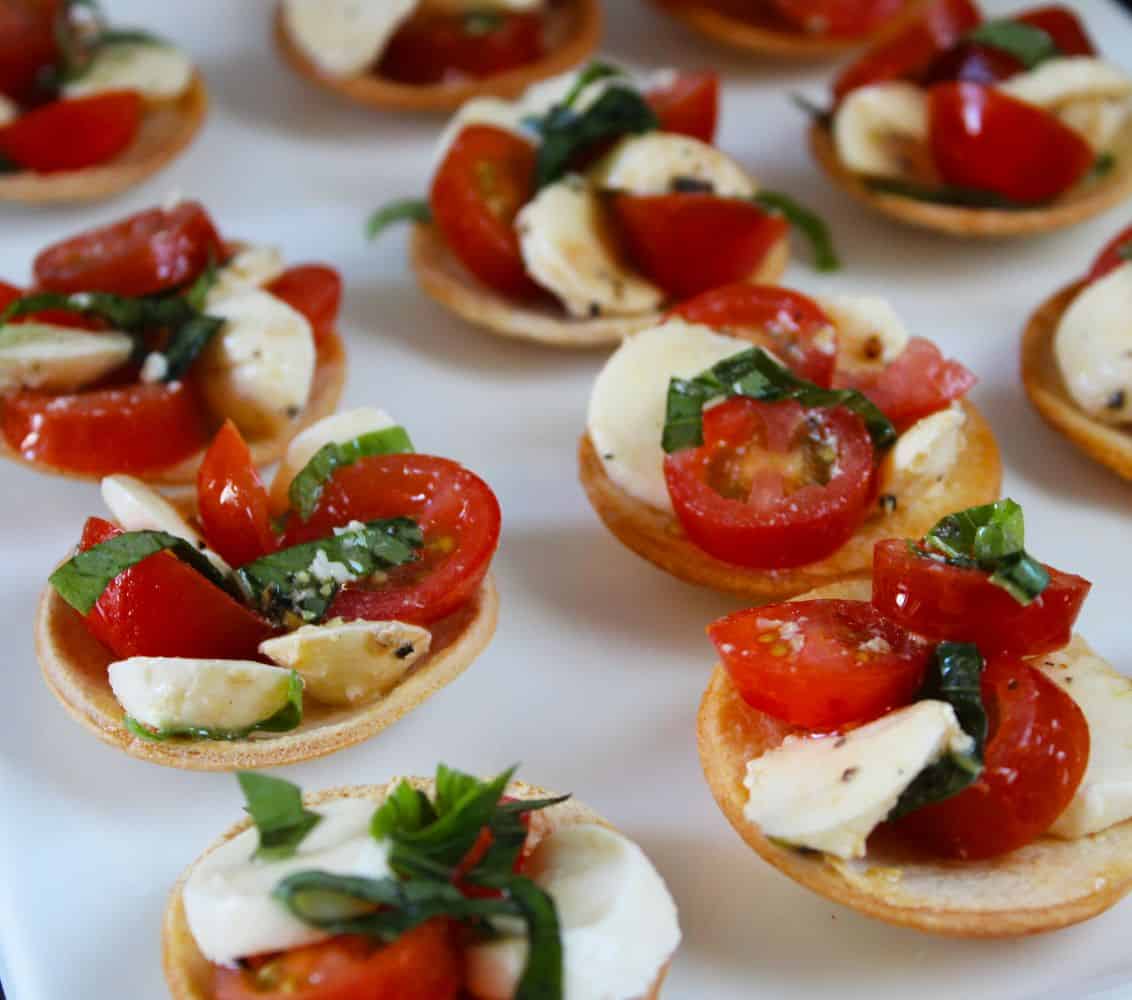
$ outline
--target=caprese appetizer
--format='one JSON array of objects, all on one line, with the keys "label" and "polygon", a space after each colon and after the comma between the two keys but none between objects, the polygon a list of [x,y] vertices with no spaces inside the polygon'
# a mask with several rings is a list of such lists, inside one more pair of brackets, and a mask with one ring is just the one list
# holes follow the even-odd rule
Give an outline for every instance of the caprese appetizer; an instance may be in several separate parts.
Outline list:
[{"label": "caprese appetizer", "polygon": [[636,553],[683,580],[758,600],[783,599],[830,582],[868,573],[874,542],[895,534],[921,534],[956,506],[989,502],[999,495],[1001,472],[998,444],[981,414],[966,398],[975,376],[924,338],[912,338],[885,300],[862,295],[815,299],[785,288],[738,284],[710,291],[675,308],[661,324],[628,338],[610,358],[594,384],[579,454],[580,478],[594,508],[613,534]]},{"label": "caprese appetizer", "polygon": [[187,870],[171,895],[163,926],[164,967],[173,1000],[346,1000],[466,1000],[655,1000],[681,936],[675,904],[662,878],[639,847],[575,800],[512,781],[513,768],[486,782],[440,765],[434,780],[404,779],[379,786],[351,786],[307,797],[285,780],[247,772],[239,774],[250,817],[230,831]]},{"label": "caprese appetizer", "polygon": [[373,736],[459,675],[489,643],[498,613],[495,591],[488,573],[500,532],[500,509],[494,493],[480,478],[452,460],[415,453],[406,431],[381,410],[364,408],[327,417],[291,441],[269,493],[235,424],[227,423],[215,437],[200,466],[194,504],[175,504],[130,475],[108,476],[101,492],[114,521],[92,516],[85,524],[77,551],[52,574],[36,622],[37,652],[48,685],[71,714],[105,741],[135,756],[176,767],[213,769],[284,764],[323,755]]},{"label": "caprese appetizer", "polygon": [[846,191],[875,208],[909,223],[962,235],[987,236],[1021,235],[1070,225],[1106,209],[1132,194],[1132,75],[1101,56],[1076,13],[1063,6],[1037,7],[1006,18],[985,19],[973,0],[932,0],[918,20],[841,72],[833,87],[833,111],[817,115],[810,132],[813,151],[829,176]]},{"label": "caprese appetizer", "polygon": [[667,70],[641,81],[608,64],[594,64],[583,71],[530,88],[518,101],[479,99],[462,107],[442,136],[428,201],[402,201],[384,207],[369,220],[371,236],[397,220],[416,222],[411,256],[418,281],[427,293],[467,321],[506,336],[577,348],[617,342],[628,333],[654,325],[666,304],[733,281],[776,281],[786,267],[788,223],[794,222],[813,240],[817,267],[830,270],[838,265],[824,223],[784,194],[762,190],[744,168],[712,145],[718,113],[719,80],[715,73],[677,74]]},{"label": "caprese appetizer", "polygon": [[451,110],[471,98],[486,95],[515,96],[534,81],[560,74],[584,60],[598,43],[602,27],[602,9],[598,0],[280,0],[275,23],[276,44],[287,61],[302,76],[356,102],[396,110]]},{"label": "caprese appetizer", "polygon": [[132,187],[161,168],[189,144],[203,122],[207,106],[206,89],[190,58],[173,44],[143,31],[118,29],[108,23],[95,0],[1,0],[0,5],[0,200],[28,202],[80,201],[106,197]]},{"label": "caprese appetizer", "polygon": [[946,516],[922,537],[886,539],[875,546],[871,578],[820,589],[794,601],[739,612],[715,622],[707,631],[721,658],[699,710],[699,745],[704,770],[717,801],[736,830],[765,859],[814,891],[883,920],[941,934],[982,937],[1012,936],[1056,929],[1095,916],[1132,889],[1132,744],[1132,684],[1072,631],[1091,583],[1038,561],[1025,550],[1023,510],[1010,499]]},{"label": "caprese appetizer", "polygon": [[23,289],[0,282],[0,416],[3,454],[42,470],[90,479],[121,472],[164,483],[192,483],[203,451],[218,427],[230,418],[250,442],[257,465],[278,460],[293,435],[335,408],[345,377],[344,350],[335,329],[342,284],[335,270],[321,265],[287,267],[275,248],[224,241],[204,207],[192,201],[148,210],[45,248],[34,260],[32,287]]}]

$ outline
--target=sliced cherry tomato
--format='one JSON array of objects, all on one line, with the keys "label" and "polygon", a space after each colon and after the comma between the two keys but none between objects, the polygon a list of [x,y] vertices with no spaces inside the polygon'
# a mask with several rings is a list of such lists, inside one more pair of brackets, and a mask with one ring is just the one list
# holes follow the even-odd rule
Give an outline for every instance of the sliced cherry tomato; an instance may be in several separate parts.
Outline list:
[{"label": "sliced cherry tomato", "polygon": [[464,979],[462,950],[450,925],[442,919],[433,919],[409,931],[386,946],[361,937],[339,936],[324,942],[248,961],[246,969],[213,968],[215,1000],[456,1000],[461,995]]},{"label": "sliced cherry tomato", "polygon": [[1122,231],[1107,244],[1096,258],[1086,280],[1090,282],[1097,280],[1126,263],[1132,262],[1132,225]]},{"label": "sliced cherry tomato", "polygon": [[140,127],[143,111],[142,97],[135,91],[117,91],[51,103],[24,114],[0,130],[0,154],[23,169],[40,173],[50,173],[85,169],[110,161],[123,152],[132,142]]},{"label": "sliced cherry tomato", "polygon": [[749,284],[744,282],[713,289],[687,301],[672,310],[671,314],[765,347],[800,376],[823,387],[829,387],[833,379],[837,345],[836,331],[829,318],[813,300],[803,294],[781,287]]},{"label": "sliced cherry tomato", "polygon": [[868,34],[899,13],[904,6],[904,0],[770,0],[776,11],[797,27],[810,34],[853,37]]},{"label": "sliced cherry tomato", "polygon": [[929,89],[929,137],[933,160],[944,182],[957,186],[992,192],[1019,203],[1039,203],[1052,200],[1074,186],[1092,167],[1095,157],[1089,144],[1075,131],[1048,112],[989,87],[971,83],[941,83]]},{"label": "sliced cherry tomato", "polygon": [[58,61],[59,55],[55,26],[62,7],[62,0],[0,0],[0,93],[20,103],[27,103],[37,97],[45,71]]},{"label": "sliced cherry tomato", "polygon": [[[146,558],[123,572],[109,584],[85,619],[92,634],[120,659],[136,656],[238,659],[258,659],[258,644],[274,635],[272,626],[185,563],[166,551]],[[84,551],[123,532],[109,522],[92,516],[86,523],[79,548]]]},{"label": "sliced cherry tomato", "polygon": [[226,256],[222,242],[207,212],[198,202],[184,202],[171,209],[150,209],[104,227],[87,231],[49,247],[39,253],[34,264],[35,279],[40,289],[64,293],[102,291],[127,296],[143,296],[168,290],[190,283],[204,270],[211,258],[221,262]]},{"label": "sliced cherry tomato", "polygon": [[975,783],[956,796],[913,812],[893,825],[934,854],[971,860],[998,856],[1028,844],[1047,831],[1072,800],[1087,765],[1090,747],[1088,722],[1072,698],[1033,667],[1020,660],[1006,658],[989,660],[980,685],[990,725],[983,773]]},{"label": "sliced cherry tomato", "polygon": [[3,432],[9,445],[30,461],[79,474],[101,476],[117,473],[141,474],[174,465],[206,447],[209,433],[200,403],[188,383],[152,383],[55,396],[32,391],[22,391],[3,399]]},{"label": "sliced cherry tomato", "polygon": [[418,561],[393,569],[383,582],[343,588],[332,603],[327,617],[376,620],[397,620],[426,625],[455,612],[473,598],[486,574],[499,539],[501,516],[497,498],[485,482],[453,461],[425,455],[405,454],[365,458],[336,472],[326,486],[311,518],[304,523],[292,515],[283,542],[285,546],[329,536],[334,528],[351,522],[405,516],[415,519],[424,532],[425,546]]},{"label": "sliced cherry tomato", "polygon": [[449,248],[471,273],[491,288],[511,297],[531,297],[539,292],[525,268],[514,223],[519,210],[534,196],[535,151],[529,143],[504,129],[474,124],[458,134],[434,179],[430,195],[431,212]]},{"label": "sliced cherry tomato", "polygon": [[844,600],[813,600],[788,602],[741,611],[714,622],[707,631],[741,697],[753,707],[791,725],[813,730],[834,730],[847,725],[869,721],[912,701],[921,685],[934,648],[928,642],[882,616],[868,602]]},{"label": "sliced cherry tomato", "polygon": [[940,54],[932,63],[920,81],[926,86],[942,82],[956,81],[983,84],[992,84],[1009,78],[1025,68],[1023,63],[1002,49],[970,41],[963,41]]},{"label": "sliced cherry tomato", "polygon": [[705,412],[703,446],[670,454],[665,459],[665,478],[675,512],[690,541],[715,558],[741,566],[764,569],[786,568],[813,562],[831,554],[849,538],[863,520],[872,489],[874,450],[862,420],[844,409],[803,411],[796,403],[762,403],[736,397]]},{"label": "sliced cherry tomato", "polygon": [[747,201],[717,197],[710,194],[689,193],[653,196],[613,195],[611,206],[629,256],[645,275],[672,297],[686,298],[726,284],[749,279],[757,271],[769,250],[789,232],[785,218],[769,213]]},{"label": "sliced cherry tomato", "polygon": [[1013,20],[1029,24],[1043,30],[1051,37],[1061,54],[1067,56],[1091,56],[1097,54],[1097,50],[1077,14],[1068,7],[1060,5],[1052,5],[1027,11],[1013,16]]},{"label": "sliced cherry tomato", "polygon": [[714,140],[719,116],[719,100],[720,84],[718,74],[713,72],[679,74],[669,85],[652,89],[645,95],[648,103],[659,119],[661,131],[686,135],[711,144]]},{"label": "sliced cherry tomato", "polygon": [[204,455],[197,477],[198,515],[209,545],[233,566],[241,566],[275,550],[276,540],[272,530],[267,491],[256,469],[249,449],[234,423],[230,419],[222,426]]},{"label": "sliced cherry tomato", "polygon": [[320,343],[334,331],[340,307],[342,292],[342,283],[340,275],[335,269],[322,265],[301,265],[290,268],[268,285],[266,290],[305,315],[311,325],[316,343]]}]

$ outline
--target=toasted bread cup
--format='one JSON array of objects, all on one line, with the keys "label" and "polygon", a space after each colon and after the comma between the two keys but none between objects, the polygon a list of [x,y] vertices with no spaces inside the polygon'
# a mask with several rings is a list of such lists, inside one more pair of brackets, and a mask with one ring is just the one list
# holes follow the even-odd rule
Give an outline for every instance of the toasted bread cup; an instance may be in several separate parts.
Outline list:
[{"label": "toasted bread cup", "polygon": [[[506,338],[531,341],[555,347],[583,349],[615,345],[627,336],[656,325],[663,318],[660,310],[637,315],[576,319],[569,317],[562,308],[552,303],[541,305],[519,304],[479,283],[460,263],[446,245],[438,229],[430,224],[416,224],[411,237],[411,263],[419,285],[433,299],[469,323]],[[784,236],[766,254],[758,272],[749,280],[769,284],[775,283],[785,271],[789,257],[789,240]]]},{"label": "toasted bread cup", "polygon": [[[250,820],[243,820],[230,829],[183,874],[172,891],[164,914],[162,930],[163,968],[173,1000],[214,1000],[212,985],[212,967],[199,950],[188,926],[181,891],[196,865],[218,847],[249,828]],[[583,824],[611,825],[583,804],[572,799],[531,816],[531,831],[536,838],[541,839],[558,829]],[[383,785],[347,786],[303,796],[307,805],[314,806],[339,798],[372,798],[376,808],[402,779],[395,779]],[[526,799],[550,797],[551,792],[522,782],[515,782],[507,788],[507,794],[515,798]],[[668,968],[667,964],[661,968],[651,990],[639,1000],[657,1000]],[[424,790],[433,790],[431,779],[410,779],[415,786]]]},{"label": "toasted bread cup", "polygon": [[630,496],[609,478],[588,433],[582,437],[579,448],[580,479],[591,503],[607,527],[627,547],[665,571],[687,582],[738,595],[755,603],[779,601],[834,582],[871,575],[873,546],[879,540],[894,537],[920,537],[949,512],[993,501],[1001,495],[1001,462],[997,443],[986,420],[974,405],[965,400],[962,405],[967,418],[964,444],[947,482],[933,484],[930,494],[895,496],[895,506],[888,510],[878,505],[848,542],[828,558],[795,569],[775,570],[750,569],[720,561],[688,540],[675,516]]},{"label": "toasted bread cup", "polygon": [[204,82],[198,73],[187,90],[179,99],[147,105],[139,131],[132,144],[120,155],[106,164],[75,171],[40,174],[29,171],[0,175],[0,202],[15,202],[33,204],[90,202],[111,197],[136,186],[161,169],[188,146],[202,126],[208,107],[208,95]]},{"label": "toasted bread cup", "polygon": [[810,126],[811,152],[833,183],[861,203],[903,223],[961,237],[988,238],[1023,237],[1069,227],[1101,213],[1132,196],[1132,134],[1126,134],[1123,149],[1115,167],[1103,177],[1082,183],[1052,203],[1028,209],[998,209],[937,204],[871,188],[864,177],[844,166],[837,153],[830,129],[817,121]]},{"label": "toasted bread cup", "polygon": [[1080,409],[1069,393],[1054,355],[1054,340],[1062,316],[1085,285],[1083,281],[1065,288],[1043,303],[1030,319],[1023,334],[1021,350],[1021,367],[1023,382],[1029,399],[1047,423],[1063,434],[1088,455],[1126,479],[1132,480],[1132,432],[1124,428],[1097,421]]},{"label": "toasted bread cup", "polygon": [[[778,746],[792,729],[744,703],[724,667],[717,665],[702,701],[698,718],[698,744],[703,769],[716,801],[735,830],[767,862],[816,893],[882,921],[940,935],[975,938],[1013,937],[1054,930],[1091,918],[1115,904],[1132,889],[1132,820],[1080,840],[1044,838],[1002,857],[980,861],[950,861],[926,857],[878,834],[869,841],[867,858],[851,861],[793,849],[769,841],[744,815],[747,794],[743,784],[747,762]],[[870,599],[871,581],[860,580],[826,587],[805,595],[802,599]]]},{"label": "toasted bread cup", "polygon": [[603,16],[599,0],[553,0],[548,28],[552,39],[547,56],[536,62],[485,78],[451,81],[428,85],[405,84],[386,79],[372,73],[343,77],[327,73],[309,59],[296,45],[288,32],[281,3],[277,6],[274,22],[274,37],[276,46],[288,64],[301,76],[355,103],[386,110],[435,112],[455,109],[472,98],[487,96],[516,97],[533,83],[565,72],[585,59],[597,45],[602,32]]}]

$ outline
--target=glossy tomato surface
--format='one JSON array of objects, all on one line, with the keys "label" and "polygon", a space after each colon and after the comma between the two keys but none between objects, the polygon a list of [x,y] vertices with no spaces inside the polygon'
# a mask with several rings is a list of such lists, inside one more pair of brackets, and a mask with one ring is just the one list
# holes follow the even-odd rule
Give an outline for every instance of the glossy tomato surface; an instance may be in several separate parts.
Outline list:
[{"label": "glossy tomato surface", "polygon": [[266,290],[304,315],[310,323],[316,344],[325,340],[335,329],[342,296],[342,281],[338,272],[331,267],[316,264],[292,266],[267,285]]},{"label": "glossy tomato surface", "polygon": [[267,491],[256,469],[249,449],[233,422],[229,420],[222,426],[205,453],[197,477],[198,517],[209,545],[235,568],[276,550],[276,542],[271,523]]},{"label": "glossy tomato surface", "polygon": [[34,100],[39,94],[44,73],[58,60],[59,54],[55,30],[56,19],[62,8],[62,0],[0,0],[0,93],[20,103]]},{"label": "glossy tomato surface", "polygon": [[1132,261],[1132,224],[1115,236],[1102,250],[1095,259],[1086,279],[1091,282],[1099,279],[1119,267]]},{"label": "glossy tomato surface", "polygon": [[60,100],[31,110],[0,130],[0,155],[28,172],[47,173],[80,170],[106,163],[124,152],[137,135],[144,112],[142,99],[137,91],[118,91],[80,98]]},{"label": "glossy tomato surface", "polygon": [[876,30],[906,7],[904,0],[771,0],[772,7],[785,18],[800,29],[810,34],[840,36],[860,36]]},{"label": "glossy tomato surface", "polygon": [[936,83],[954,81],[988,84],[998,83],[1015,75],[1025,67],[1021,62],[1002,49],[970,41],[963,41],[941,53],[932,63],[924,75],[921,83],[928,86]]},{"label": "glossy tomato surface", "polygon": [[687,135],[708,143],[714,142],[719,116],[720,82],[717,72],[700,72],[696,73],[681,73],[668,85],[651,89],[645,95],[647,101],[659,119],[660,131]]}]

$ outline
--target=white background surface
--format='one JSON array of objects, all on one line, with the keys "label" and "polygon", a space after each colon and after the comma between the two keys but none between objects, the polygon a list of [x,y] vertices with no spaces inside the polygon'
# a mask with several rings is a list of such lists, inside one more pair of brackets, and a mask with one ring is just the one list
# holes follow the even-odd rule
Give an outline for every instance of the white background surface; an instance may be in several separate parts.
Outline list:
[{"label": "white background surface", "polygon": [[[54,239],[160,201],[173,189],[204,200],[227,235],[280,245],[292,261],[323,259],[342,269],[347,286],[343,324],[352,363],[345,403],[384,405],[410,428],[419,449],[458,458],[495,487],[504,509],[504,543],[495,564],[504,606],[496,641],[464,677],[391,730],[365,745],[283,772],[309,789],[431,771],[437,760],[485,774],[521,760],[522,776],[554,789],[574,791],[639,841],[664,873],[680,905],[685,940],[664,996],[680,999],[839,995],[843,997],[1068,997],[1132,981],[1132,902],[1078,928],[1037,939],[982,944],[943,941],[874,923],[809,894],[761,863],[726,825],[701,777],[694,741],[694,713],[713,658],[702,628],[736,602],[677,583],[621,548],[593,516],[576,481],[574,449],[601,354],[568,354],[497,340],[460,324],[419,296],[406,269],[403,231],[369,247],[361,229],[368,210],[391,197],[425,192],[437,119],[384,116],[344,105],[287,73],[268,46],[268,3],[216,0],[158,4],[109,0],[111,15],[164,33],[193,52],[210,84],[214,104],[207,128],[187,156],[141,189],[93,209],[36,211],[0,206],[0,276],[23,282],[33,252]],[[112,1000],[165,997],[160,964],[160,920],[167,891],[179,873],[241,810],[233,778],[170,770],[135,761],[97,742],[64,714],[39,679],[30,631],[35,600],[52,565],[75,543],[84,517],[102,512],[96,488],[3,466],[4,517],[0,518],[4,706],[0,737],[0,966],[9,1000]],[[787,279],[804,291],[871,290],[890,297],[916,334],[934,339],[982,376],[974,395],[1001,436],[1008,492],[1025,504],[1031,546],[1043,559],[1096,581],[1080,624],[1097,647],[1126,670],[1132,662],[1128,617],[1128,511],[1132,490],[1043,426],[1026,404],[1017,375],[1018,334],[1030,309],[1079,273],[1102,243],[1132,218],[1132,206],[1067,233],[1021,243],[975,246],[906,230],[845,202],[812,167],[803,147],[804,122],[786,98],[796,88],[823,97],[828,68],[750,64],[691,37],[636,0],[612,0],[606,54],[644,66],[716,66],[726,78],[721,146],[750,166],[767,186],[791,191],[821,211],[834,226],[848,268],[829,279],[796,262]],[[1132,19],[1106,0],[1079,3],[1107,54],[1132,71]]]}]

